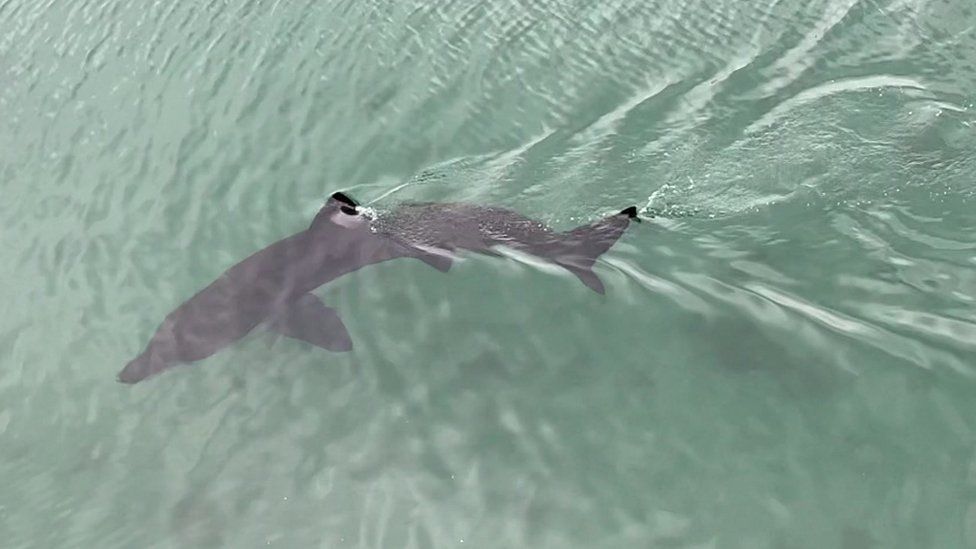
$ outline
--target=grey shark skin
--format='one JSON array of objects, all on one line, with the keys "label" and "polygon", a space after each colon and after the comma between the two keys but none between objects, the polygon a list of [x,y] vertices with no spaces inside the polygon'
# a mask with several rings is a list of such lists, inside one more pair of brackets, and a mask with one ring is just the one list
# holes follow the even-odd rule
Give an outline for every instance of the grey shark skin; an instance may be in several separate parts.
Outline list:
[{"label": "grey shark skin", "polygon": [[435,255],[441,255],[448,261],[456,250],[466,250],[487,255],[501,255],[494,250],[498,247],[506,247],[544,259],[563,267],[578,277],[587,286],[598,293],[605,294],[604,284],[591,269],[595,261],[616,242],[628,226],[631,219],[638,220],[636,208],[632,206],[616,214],[566,232],[556,232],[540,222],[503,208],[460,203],[414,203],[403,205],[376,220],[373,225],[377,232],[406,243],[413,248]]},{"label": "grey shark skin", "polygon": [[543,224],[506,209],[465,204],[406,204],[373,220],[361,214],[356,203],[343,193],[335,193],[322,207],[308,229],[274,243],[237,264],[165,317],[143,352],[127,364],[117,377],[122,383],[136,383],[173,366],[202,360],[240,339],[262,324],[272,331],[333,351],[350,351],[353,341],[335,310],[323,304],[311,291],[330,281],[368,265],[403,257],[416,258],[444,272],[449,270],[455,253],[461,249],[496,256],[496,246],[505,246],[546,259],[569,270],[595,292],[604,293],[604,286],[592,269],[595,260],[613,245],[636,215],[635,207],[567,232],[554,232]]}]

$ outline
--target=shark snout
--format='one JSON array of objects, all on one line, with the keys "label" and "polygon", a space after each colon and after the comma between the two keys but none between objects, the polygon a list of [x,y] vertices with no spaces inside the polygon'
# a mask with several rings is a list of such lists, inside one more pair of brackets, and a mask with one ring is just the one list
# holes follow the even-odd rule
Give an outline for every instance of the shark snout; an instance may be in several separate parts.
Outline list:
[{"label": "shark snout", "polygon": [[118,373],[117,380],[122,383],[131,384],[136,383],[162,370],[165,364],[156,354],[147,350],[131,361]]}]

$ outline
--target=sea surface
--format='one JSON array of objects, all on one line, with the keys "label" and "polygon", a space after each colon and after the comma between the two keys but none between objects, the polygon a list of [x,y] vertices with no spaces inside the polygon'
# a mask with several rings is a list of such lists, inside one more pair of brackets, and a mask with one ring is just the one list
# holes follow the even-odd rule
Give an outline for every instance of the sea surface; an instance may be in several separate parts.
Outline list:
[{"label": "sea surface", "polygon": [[[629,1],[229,0],[0,0],[0,544],[5,548],[776,548],[976,548],[976,5],[970,0],[639,0]],[[463,201],[507,207],[563,231],[635,204],[643,216],[595,266],[608,291],[600,297],[565,271],[509,258],[466,256],[447,275],[411,259],[377,265],[341,278],[316,292],[343,317],[356,347],[337,354],[258,332],[213,357],[130,386],[115,382],[118,371],[140,351],[166,314],[253,251],[306,227],[327,196],[340,189],[381,213],[407,201]]]}]

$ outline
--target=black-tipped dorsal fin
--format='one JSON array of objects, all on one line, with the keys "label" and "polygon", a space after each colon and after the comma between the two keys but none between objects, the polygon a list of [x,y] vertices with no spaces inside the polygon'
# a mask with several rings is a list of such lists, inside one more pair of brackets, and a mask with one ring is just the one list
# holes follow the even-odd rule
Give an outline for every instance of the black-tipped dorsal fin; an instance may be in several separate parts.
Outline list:
[{"label": "black-tipped dorsal fin", "polygon": [[343,192],[336,192],[331,195],[331,199],[332,199],[348,206],[354,208],[359,205],[357,202]]},{"label": "black-tipped dorsal fin", "polygon": [[358,215],[358,203],[347,195],[341,192],[335,192],[329,198],[324,206],[319,210],[309,227],[325,226],[332,222],[333,215],[339,211],[348,216],[354,216]]},{"label": "black-tipped dorsal fin", "polygon": [[637,209],[634,205],[624,209],[619,213],[623,215],[627,215],[631,219],[637,218]]}]

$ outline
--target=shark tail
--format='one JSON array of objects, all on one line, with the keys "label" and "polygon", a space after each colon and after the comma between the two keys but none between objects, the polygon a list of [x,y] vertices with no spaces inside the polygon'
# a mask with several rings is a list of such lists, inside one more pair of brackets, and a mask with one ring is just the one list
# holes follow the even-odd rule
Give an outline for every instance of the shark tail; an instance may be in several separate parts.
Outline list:
[{"label": "shark tail", "polygon": [[631,219],[639,221],[636,208],[631,206],[618,213],[587,225],[581,226],[561,234],[559,250],[551,259],[556,263],[575,275],[585,285],[600,295],[605,294],[605,286],[592,268],[598,258],[612,247],[629,225]]}]

